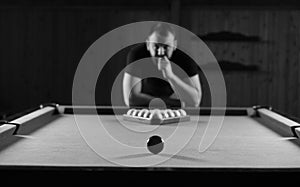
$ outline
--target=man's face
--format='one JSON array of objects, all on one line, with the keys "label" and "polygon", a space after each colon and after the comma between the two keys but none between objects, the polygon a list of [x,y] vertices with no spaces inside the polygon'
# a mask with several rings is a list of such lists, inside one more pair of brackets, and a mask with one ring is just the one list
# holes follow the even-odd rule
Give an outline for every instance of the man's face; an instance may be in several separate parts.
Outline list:
[{"label": "man's face", "polygon": [[170,59],[172,55],[174,50],[176,49],[177,42],[174,36],[170,31],[167,36],[161,36],[155,32],[151,35],[150,35],[147,41],[147,48],[150,53],[152,57],[159,57],[166,56]]}]

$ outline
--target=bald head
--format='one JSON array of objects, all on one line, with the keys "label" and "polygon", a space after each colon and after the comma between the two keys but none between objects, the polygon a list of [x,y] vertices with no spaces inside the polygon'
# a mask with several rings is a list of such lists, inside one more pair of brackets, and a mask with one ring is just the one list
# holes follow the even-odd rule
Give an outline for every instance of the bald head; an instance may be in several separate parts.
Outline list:
[{"label": "bald head", "polygon": [[168,57],[170,59],[172,55],[177,46],[177,42],[175,38],[175,34],[174,30],[169,24],[163,23],[158,23],[151,28],[150,34],[147,40],[147,48],[151,55],[153,57],[157,56],[157,54],[164,56],[164,55]]}]

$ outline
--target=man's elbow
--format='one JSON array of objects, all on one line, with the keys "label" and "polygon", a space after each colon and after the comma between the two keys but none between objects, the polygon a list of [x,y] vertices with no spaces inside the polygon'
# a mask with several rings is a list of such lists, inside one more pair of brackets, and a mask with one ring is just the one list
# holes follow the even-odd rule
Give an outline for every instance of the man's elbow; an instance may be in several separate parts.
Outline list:
[{"label": "man's elbow", "polygon": [[197,99],[192,99],[192,100],[184,102],[185,104],[186,102],[186,106],[193,107],[198,107],[200,105],[200,101],[196,100]]},{"label": "man's elbow", "polygon": [[137,96],[132,92],[126,97],[124,97],[124,102],[127,107],[129,107],[135,105],[136,103],[135,104],[136,98]]},{"label": "man's elbow", "polygon": [[195,107],[199,107],[201,103],[202,97],[202,93],[201,89],[197,91],[199,92],[198,93],[194,104],[195,104]]},{"label": "man's elbow", "polygon": [[125,106],[129,107],[129,101],[130,100],[126,99],[124,100]]},{"label": "man's elbow", "polygon": [[123,97],[125,105],[128,107],[129,107],[129,96],[127,94],[123,93]]},{"label": "man's elbow", "polygon": [[129,106],[137,106],[138,104],[138,94],[134,93],[135,92],[131,92],[128,98],[128,102]]},{"label": "man's elbow", "polygon": [[200,105],[200,99],[197,99],[192,102],[192,107],[199,107]]},{"label": "man's elbow", "polygon": [[202,98],[202,94],[201,91],[198,95],[198,96],[195,102],[195,107],[199,107],[201,103]]},{"label": "man's elbow", "polygon": [[201,98],[202,94],[197,95],[199,96],[194,97],[188,101],[186,101],[187,106],[194,107],[199,107],[201,102]]},{"label": "man's elbow", "polygon": [[200,100],[196,100],[195,102],[194,100],[193,107],[199,107],[200,103]]}]

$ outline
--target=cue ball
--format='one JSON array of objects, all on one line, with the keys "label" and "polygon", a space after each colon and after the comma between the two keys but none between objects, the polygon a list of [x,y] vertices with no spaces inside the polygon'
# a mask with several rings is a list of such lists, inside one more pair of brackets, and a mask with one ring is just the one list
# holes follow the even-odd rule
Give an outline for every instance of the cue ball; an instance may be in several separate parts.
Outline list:
[{"label": "cue ball", "polygon": [[162,151],[164,146],[164,142],[160,136],[155,135],[151,137],[150,137],[147,142],[147,147],[150,152],[154,154],[157,154]]}]

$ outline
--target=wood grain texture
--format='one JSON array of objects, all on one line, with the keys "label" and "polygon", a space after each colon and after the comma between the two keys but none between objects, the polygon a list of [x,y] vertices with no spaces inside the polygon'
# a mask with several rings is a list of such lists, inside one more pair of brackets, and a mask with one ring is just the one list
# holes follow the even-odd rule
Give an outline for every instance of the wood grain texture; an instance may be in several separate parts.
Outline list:
[{"label": "wood grain texture", "polygon": [[[73,77],[77,66],[82,56],[89,46],[101,36],[107,32],[119,26],[137,21],[156,20],[171,21],[172,13],[170,8],[162,7],[155,9],[148,8],[110,7],[103,8],[99,7],[12,7],[0,7],[0,86],[1,90],[0,97],[1,110],[6,112],[22,110],[46,102],[56,102],[64,104],[70,104]],[[227,85],[229,106],[270,105],[279,110],[294,116],[300,116],[300,103],[299,99],[300,87],[299,63],[300,57],[299,53],[300,45],[299,37],[300,33],[300,11],[283,9],[222,8],[181,7],[180,13],[179,24],[197,34],[206,34],[212,32],[229,31],[262,37],[267,43],[227,42],[207,42],[207,44],[218,60],[225,60],[243,63],[247,65],[258,65],[265,73],[249,73],[243,74],[239,72],[225,73],[225,80]],[[114,79],[108,75],[117,75],[116,71],[123,69],[125,52],[114,59],[111,67],[107,67],[105,76],[103,75],[99,83],[102,90],[109,90]],[[98,105],[110,105],[110,94],[106,91],[98,91]],[[123,105],[121,93],[119,103]],[[210,104],[204,100],[203,104]]]},{"label": "wood grain texture", "polygon": [[211,32],[215,32],[226,31],[242,33],[246,35],[254,35],[262,38],[264,42],[249,43],[245,42],[206,42],[218,60],[225,60],[236,61],[248,65],[258,65],[264,73],[248,73],[244,74],[236,72],[236,73],[225,74],[225,78],[228,94],[228,104],[231,106],[237,106],[261,104],[270,105],[288,114],[299,117],[299,72],[299,20],[299,11],[295,10],[267,9],[204,9],[189,8],[181,12],[186,16],[183,20],[191,20],[185,26],[198,34],[205,34]]}]

